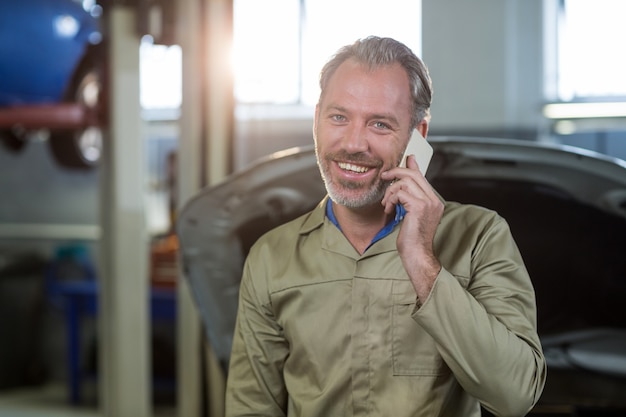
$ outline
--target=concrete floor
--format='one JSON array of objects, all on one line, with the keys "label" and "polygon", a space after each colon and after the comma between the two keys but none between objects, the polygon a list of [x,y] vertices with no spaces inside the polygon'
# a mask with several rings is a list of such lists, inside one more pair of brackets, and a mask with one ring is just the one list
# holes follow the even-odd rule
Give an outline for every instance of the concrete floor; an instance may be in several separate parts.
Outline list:
[{"label": "concrete floor", "polygon": [[[67,396],[67,387],[62,384],[51,384],[35,388],[24,388],[0,391],[0,417],[100,417],[101,415],[93,396],[88,396],[82,405],[73,406],[68,403]],[[176,417],[175,405],[159,405],[154,407],[152,415],[160,417]]]}]

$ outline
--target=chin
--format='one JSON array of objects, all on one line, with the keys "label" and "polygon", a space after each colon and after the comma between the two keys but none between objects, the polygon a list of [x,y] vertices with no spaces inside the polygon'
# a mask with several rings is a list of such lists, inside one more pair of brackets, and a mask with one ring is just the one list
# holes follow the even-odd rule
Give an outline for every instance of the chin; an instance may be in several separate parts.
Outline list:
[{"label": "chin", "polygon": [[340,205],[345,206],[349,208],[358,209],[370,207],[376,204],[380,204],[385,193],[365,193],[353,194],[349,192],[336,192],[329,190],[329,195],[333,202]]}]

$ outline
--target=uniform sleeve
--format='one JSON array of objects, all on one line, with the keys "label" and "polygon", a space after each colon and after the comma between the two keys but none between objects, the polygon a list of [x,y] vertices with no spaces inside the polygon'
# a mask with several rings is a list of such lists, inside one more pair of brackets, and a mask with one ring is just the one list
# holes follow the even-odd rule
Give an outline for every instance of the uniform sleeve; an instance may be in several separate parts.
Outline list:
[{"label": "uniform sleeve", "polygon": [[227,379],[225,411],[226,417],[243,416],[286,416],[287,394],[283,378],[283,365],[288,352],[288,347],[281,330],[271,312],[267,292],[261,284],[261,290],[254,285],[262,281],[262,277],[254,276],[253,262],[249,259],[245,265],[240,290],[238,312]]},{"label": "uniform sleeve", "polygon": [[484,407],[496,415],[511,416],[525,415],[539,399],[545,382],[546,367],[536,327],[536,307],[534,290],[518,249],[506,223],[501,217],[496,216],[486,226],[476,241],[471,258],[471,274],[467,288],[444,267],[437,278],[430,295],[423,305],[414,312],[413,317],[434,339],[443,358],[465,391],[479,400]]}]

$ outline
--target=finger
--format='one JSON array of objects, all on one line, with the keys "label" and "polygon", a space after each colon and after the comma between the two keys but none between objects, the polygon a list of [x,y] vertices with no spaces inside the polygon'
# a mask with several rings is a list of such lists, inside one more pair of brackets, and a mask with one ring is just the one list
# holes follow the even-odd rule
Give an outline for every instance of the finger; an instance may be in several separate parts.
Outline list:
[{"label": "finger", "polygon": [[381,199],[381,204],[383,205],[385,213],[389,214],[394,210],[397,203],[397,197],[395,197],[396,191],[397,193],[397,188],[395,184],[391,184],[386,190],[382,200]]},{"label": "finger", "polygon": [[410,175],[413,180],[429,198],[438,198],[432,187],[428,181],[425,176],[420,170],[416,159],[414,155],[410,155],[407,161],[407,166],[411,169],[407,174],[406,170],[398,175]]},{"label": "finger", "polygon": [[425,195],[418,186],[410,181],[401,181],[394,184],[388,188],[382,202],[386,213],[392,212],[397,204],[402,204],[407,211],[419,210],[428,200],[428,196]]}]

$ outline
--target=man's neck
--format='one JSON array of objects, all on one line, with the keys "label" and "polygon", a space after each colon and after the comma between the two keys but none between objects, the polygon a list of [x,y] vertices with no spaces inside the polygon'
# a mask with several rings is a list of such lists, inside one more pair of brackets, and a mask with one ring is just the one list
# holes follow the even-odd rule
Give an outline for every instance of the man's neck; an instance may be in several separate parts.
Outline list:
[{"label": "man's neck", "polygon": [[373,206],[365,208],[355,209],[332,203],[333,212],[342,231],[348,240],[359,253],[363,254],[374,238],[379,232],[393,217],[395,213],[389,215],[385,213],[382,205],[379,207]]}]

